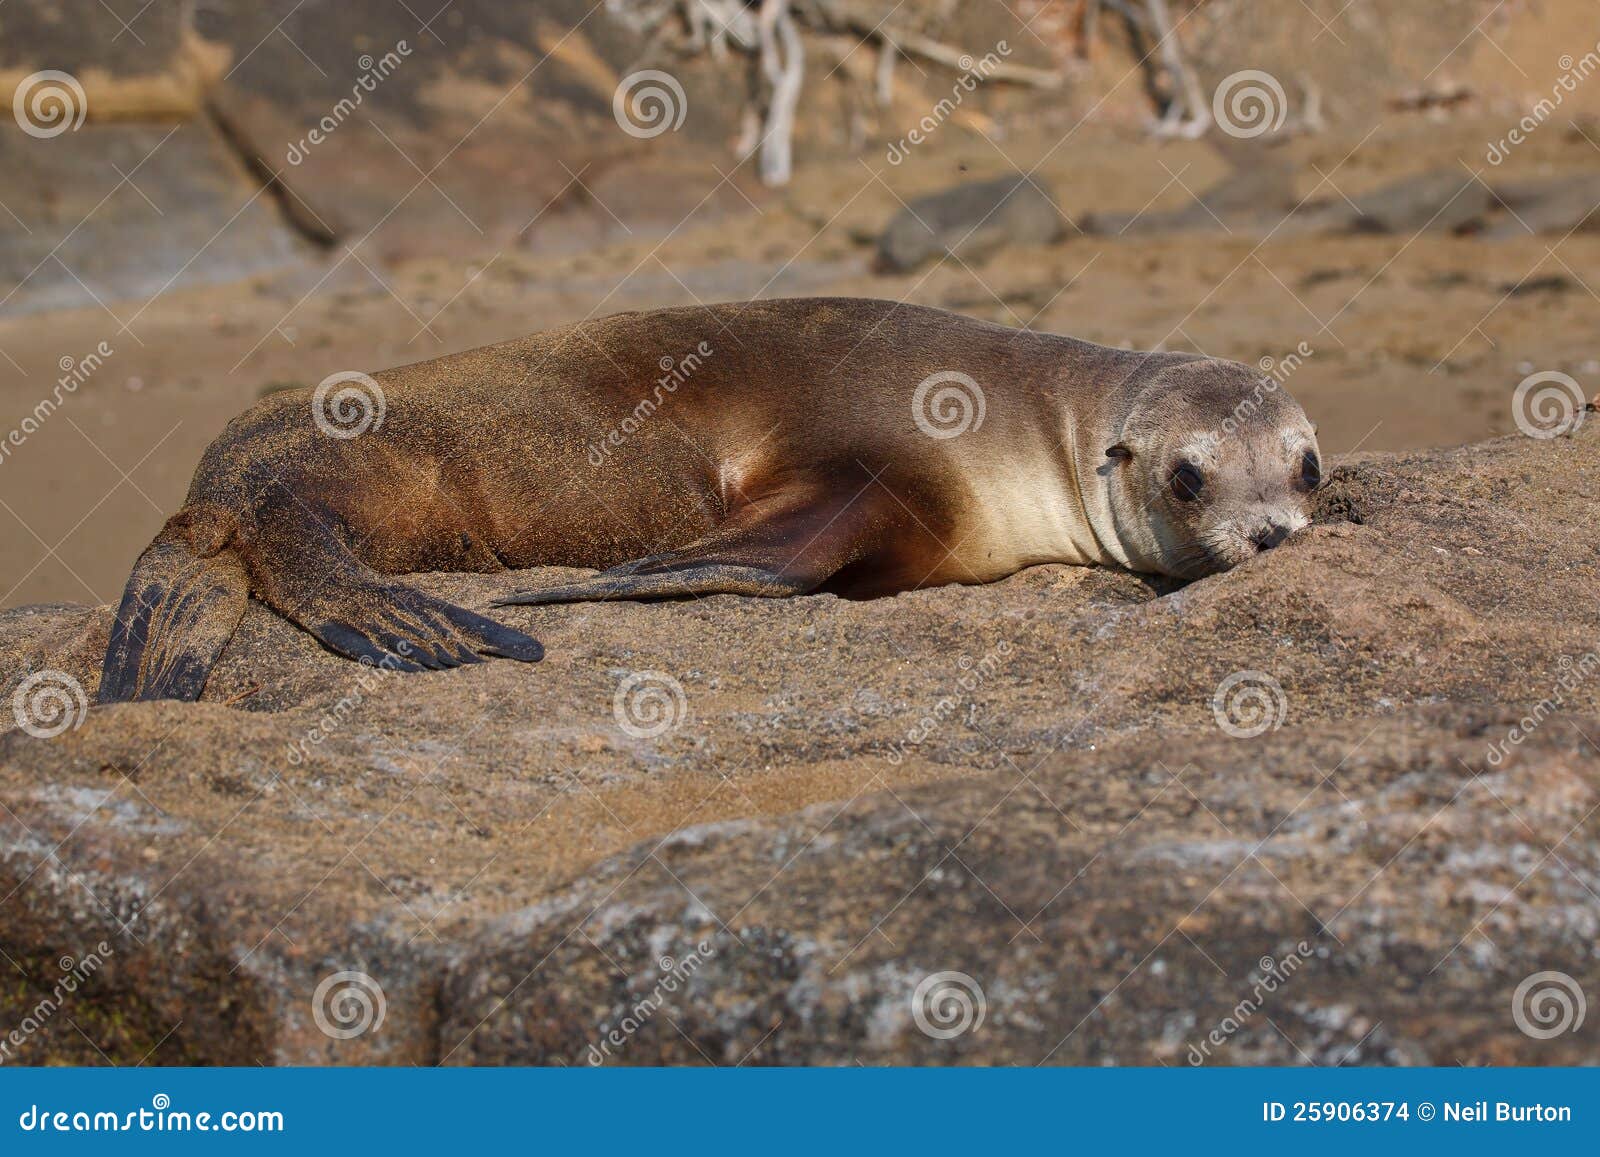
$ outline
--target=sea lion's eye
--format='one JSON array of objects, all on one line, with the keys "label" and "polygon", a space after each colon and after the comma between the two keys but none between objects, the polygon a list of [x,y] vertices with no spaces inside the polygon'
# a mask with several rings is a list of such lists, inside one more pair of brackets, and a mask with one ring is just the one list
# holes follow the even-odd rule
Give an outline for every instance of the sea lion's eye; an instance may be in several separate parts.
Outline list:
[{"label": "sea lion's eye", "polygon": [[1173,469],[1169,478],[1169,487],[1174,497],[1185,502],[1195,501],[1200,497],[1204,484],[1204,478],[1200,468],[1191,461],[1182,460]]},{"label": "sea lion's eye", "polygon": [[1322,475],[1320,465],[1316,452],[1311,450],[1306,450],[1302,456],[1299,479],[1301,487],[1308,492],[1315,489],[1321,483]]}]

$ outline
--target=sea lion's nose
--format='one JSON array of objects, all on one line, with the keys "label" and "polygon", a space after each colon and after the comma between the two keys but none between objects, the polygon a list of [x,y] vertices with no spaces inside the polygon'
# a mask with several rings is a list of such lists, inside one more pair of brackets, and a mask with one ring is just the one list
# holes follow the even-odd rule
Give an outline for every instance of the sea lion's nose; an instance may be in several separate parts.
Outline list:
[{"label": "sea lion's nose", "polygon": [[1287,527],[1274,523],[1270,523],[1255,532],[1249,537],[1259,552],[1263,552],[1274,548],[1285,540],[1289,533]]}]

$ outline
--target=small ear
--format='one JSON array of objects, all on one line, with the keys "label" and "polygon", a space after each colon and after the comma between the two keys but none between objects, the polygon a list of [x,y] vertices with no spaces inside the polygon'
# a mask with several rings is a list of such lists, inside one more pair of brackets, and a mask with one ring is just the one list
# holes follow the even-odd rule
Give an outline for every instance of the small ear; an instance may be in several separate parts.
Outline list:
[{"label": "small ear", "polygon": [[1120,442],[1106,449],[1106,458],[1122,462],[1130,461],[1133,456],[1132,450],[1125,444]]}]

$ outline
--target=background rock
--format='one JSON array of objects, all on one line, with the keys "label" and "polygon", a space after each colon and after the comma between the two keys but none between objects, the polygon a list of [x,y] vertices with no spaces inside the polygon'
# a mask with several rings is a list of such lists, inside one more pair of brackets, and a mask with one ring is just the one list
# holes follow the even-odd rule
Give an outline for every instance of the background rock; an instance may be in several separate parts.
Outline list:
[{"label": "background rock", "polygon": [[1046,185],[1022,173],[982,182],[971,182],[916,199],[894,216],[878,240],[877,263],[882,271],[905,272],[948,255],[963,261],[982,261],[1009,245],[1048,245],[1060,240],[1070,226]]},{"label": "background rock", "polygon": [[[7,123],[0,139],[0,196],[18,220],[40,225],[0,244],[0,274],[19,289],[14,305],[36,309],[158,295],[170,287],[287,271],[319,285],[319,246],[356,246],[370,268],[403,258],[539,241],[560,246],[637,228],[665,229],[705,199],[710,213],[741,201],[731,189],[675,188],[670,173],[703,148],[719,153],[733,129],[729,105],[687,70],[683,131],[645,142],[623,133],[613,115],[612,96],[645,47],[603,7],[567,0],[509,5],[463,0],[427,19],[401,5],[220,2],[200,7],[160,4],[128,21],[97,0],[18,0],[5,15],[5,26],[20,33],[0,39],[0,89],[8,94],[39,68],[68,71],[81,85],[88,121],[81,130],[39,139]],[[663,180],[647,198],[609,172],[622,161],[660,170]],[[607,213],[593,203],[596,190],[606,197]]]}]

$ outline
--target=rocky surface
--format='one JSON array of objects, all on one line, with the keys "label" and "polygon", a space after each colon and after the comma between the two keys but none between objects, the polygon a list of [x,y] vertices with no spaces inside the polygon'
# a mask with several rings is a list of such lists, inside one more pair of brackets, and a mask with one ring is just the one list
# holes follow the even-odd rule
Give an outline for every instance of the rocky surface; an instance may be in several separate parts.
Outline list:
[{"label": "rocky surface", "polygon": [[[199,704],[128,704],[48,717],[38,696],[48,678],[92,696],[111,608],[52,605],[0,615],[2,690],[31,725],[0,734],[0,944],[15,967],[0,994],[0,1026],[26,1026],[5,1060],[285,1063],[1572,1063],[1600,1061],[1600,1016],[1544,1040],[1522,981],[1560,971],[1593,1000],[1600,996],[1600,605],[1600,420],[1568,436],[1354,460],[1331,472],[1314,528],[1241,569],[1181,588],[1114,572],[1041,566],[986,588],[949,587],[864,603],[822,597],[501,611],[545,640],[547,661],[390,676],[338,660],[273,615],[253,607]],[[478,608],[499,592],[562,574],[428,577],[420,585]],[[91,955],[98,969],[41,1016],[41,998]]]}]

